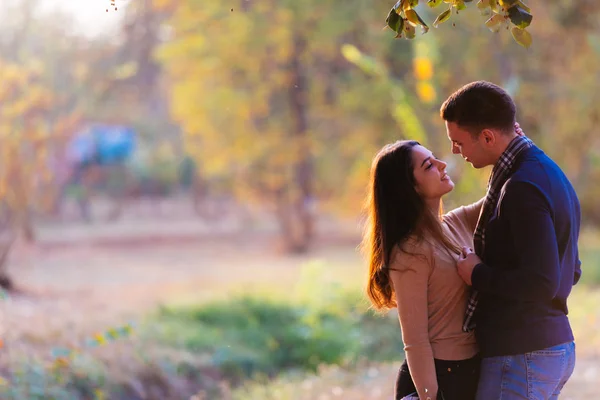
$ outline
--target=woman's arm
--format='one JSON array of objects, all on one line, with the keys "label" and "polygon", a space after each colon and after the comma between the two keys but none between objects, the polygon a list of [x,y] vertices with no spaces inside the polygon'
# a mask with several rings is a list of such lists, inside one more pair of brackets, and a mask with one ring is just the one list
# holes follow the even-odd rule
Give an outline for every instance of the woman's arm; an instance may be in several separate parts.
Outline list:
[{"label": "woman's arm", "polygon": [[485,197],[485,196],[478,201],[472,204],[463,207],[467,224],[471,232],[474,232],[478,221],[481,210]]},{"label": "woman's arm", "polygon": [[456,227],[459,222],[466,225],[466,227],[472,235],[474,233],[485,197],[476,202],[472,204],[464,206],[459,207],[445,214],[443,218],[452,225]]},{"label": "woman's arm", "polygon": [[428,280],[430,272],[430,261],[424,256],[413,256],[398,251],[391,265],[390,277],[393,283],[398,308],[398,312],[405,352],[409,369],[420,399],[436,399],[438,388],[434,360],[428,332]]}]

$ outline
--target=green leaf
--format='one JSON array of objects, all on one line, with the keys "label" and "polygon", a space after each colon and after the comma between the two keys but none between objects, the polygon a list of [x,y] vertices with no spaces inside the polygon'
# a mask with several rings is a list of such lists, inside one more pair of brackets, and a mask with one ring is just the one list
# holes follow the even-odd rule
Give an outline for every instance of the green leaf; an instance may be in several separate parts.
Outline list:
[{"label": "green leaf", "polygon": [[493,32],[497,32],[501,29],[502,24],[505,20],[504,16],[500,14],[495,14],[485,22],[485,25]]},{"label": "green leaf", "polygon": [[509,17],[512,23],[518,27],[523,29],[530,25],[533,17],[529,12],[518,6],[514,6],[509,9],[508,12]]},{"label": "green leaf", "polygon": [[519,28],[520,27],[515,26],[511,30],[512,35],[516,42],[522,46],[526,48],[530,47],[532,43],[532,39],[531,35],[527,30]]},{"label": "green leaf", "polygon": [[433,27],[437,27],[442,23],[446,21],[450,18],[451,13],[451,9],[449,9],[443,12],[439,15],[438,16],[433,23]]},{"label": "green leaf", "polygon": [[397,30],[396,29],[397,35],[394,37],[397,38],[401,38],[404,31],[405,19],[401,18],[399,22],[399,24]]},{"label": "green leaf", "polygon": [[398,32],[398,29],[403,20],[401,16],[398,14],[394,8],[392,8],[389,13],[387,18],[386,19],[386,23],[393,31]]},{"label": "green leaf", "polygon": [[439,6],[442,2],[442,0],[428,0],[427,5],[431,8],[433,8]]},{"label": "green leaf", "polygon": [[466,4],[465,4],[464,0],[456,0],[454,3],[454,7],[455,7],[457,11],[463,10],[467,8]]},{"label": "green leaf", "polygon": [[427,25],[421,18],[417,13],[417,12],[411,9],[405,12],[406,17],[409,22],[415,25],[417,25],[422,26],[423,30],[424,34],[425,33],[430,29]]}]

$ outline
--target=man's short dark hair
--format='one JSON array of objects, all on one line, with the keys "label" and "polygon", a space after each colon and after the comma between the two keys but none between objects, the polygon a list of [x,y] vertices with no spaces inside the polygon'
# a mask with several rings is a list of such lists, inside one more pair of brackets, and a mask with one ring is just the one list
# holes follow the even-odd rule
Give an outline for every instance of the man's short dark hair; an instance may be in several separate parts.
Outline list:
[{"label": "man's short dark hair", "polygon": [[440,115],[445,121],[455,123],[473,133],[477,133],[486,128],[491,128],[503,131],[513,131],[516,120],[516,105],[508,93],[500,87],[492,83],[485,81],[475,81],[464,86],[452,94],[442,105],[440,111]]}]

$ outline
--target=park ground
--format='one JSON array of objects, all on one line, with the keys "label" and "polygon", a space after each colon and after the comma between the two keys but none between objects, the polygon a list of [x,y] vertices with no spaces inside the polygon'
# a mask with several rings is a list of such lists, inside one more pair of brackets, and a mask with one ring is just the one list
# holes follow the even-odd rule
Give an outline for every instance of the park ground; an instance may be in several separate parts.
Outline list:
[{"label": "park ground", "polygon": [[[74,347],[110,327],[131,324],[134,328],[143,322],[145,317],[162,305],[196,304],[226,298],[240,292],[284,294],[299,280],[309,264],[317,262],[328,267],[323,273],[341,285],[350,287],[359,285],[364,275],[356,232],[326,232],[321,234],[312,252],[306,255],[287,255],[279,251],[271,236],[265,233],[202,227],[197,221],[183,218],[165,220],[88,225],[48,226],[40,228],[39,242],[35,246],[21,244],[14,252],[10,266],[21,292],[9,296],[2,303],[3,360],[0,364],[0,371],[9,369],[22,360],[47,357],[55,347]],[[280,399],[389,399],[400,356],[397,362],[376,364],[350,370],[334,366],[324,366],[315,374],[307,374],[297,378],[279,378],[269,383],[250,383],[246,398],[260,398],[260,390],[280,394]],[[600,290],[591,285],[576,287],[570,302],[571,316],[577,338],[577,369],[564,391],[563,399],[588,399],[597,396],[600,374]],[[127,369],[129,349],[135,347],[135,331],[133,338],[90,351],[119,368]],[[596,234],[589,234],[587,241],[593,245],[597,239]]]}]

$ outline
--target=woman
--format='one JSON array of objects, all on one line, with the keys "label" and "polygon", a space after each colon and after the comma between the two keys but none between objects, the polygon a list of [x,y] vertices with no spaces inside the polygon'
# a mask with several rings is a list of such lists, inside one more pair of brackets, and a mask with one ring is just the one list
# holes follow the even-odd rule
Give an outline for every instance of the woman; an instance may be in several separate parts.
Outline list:
[{"label": "woman", "polygon": [[453,190],[454,184],[446,172],[446,163],[438,159],[427,149],[415,141],[400,141],[383,147],[372,163],[368,204],[369,222],[363,241],[363,247],[369,259],[369,276],[367,292],[374,307],[381,310],[397,307],[405,349],[406,359],[399,372],[396,387],[396,400],[417,392],[420,399],[470,400],[475,398],[479,372],[478,350],[473,332],[463,332],[462,325],[470,289],[457,274],[456,264],[463,246],[473,248],[472,238],[483,199],[472,205],[459,208],[441,217],[441,197]]}]

